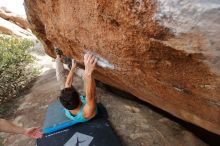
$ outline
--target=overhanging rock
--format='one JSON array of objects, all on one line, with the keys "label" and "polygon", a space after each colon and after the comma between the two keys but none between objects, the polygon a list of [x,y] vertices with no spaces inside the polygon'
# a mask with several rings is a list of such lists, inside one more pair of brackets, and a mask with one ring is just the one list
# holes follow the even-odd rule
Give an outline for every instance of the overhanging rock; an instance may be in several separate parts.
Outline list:
[{"label": "overhanging rock", "polygon": [[88,51],[96,55],[100,58],[100,65],[95,72],[95,78],[103,82],[129,92],[141,99],[154,105],[184,120],[195,124],[215,133],[220,134],[220,43],[220,1],[214,0],[205,2],[200,0],[159,0],[155,1],[151,0],[91,0],[83,1],[61,0],[25,0],[26,10],[27,16],[32,30],[40,40],[44,42],[45,46],[45,50],[50,56],[54,56],[52,45],[57,46],[67,55],[83,63],[83,54]]}]

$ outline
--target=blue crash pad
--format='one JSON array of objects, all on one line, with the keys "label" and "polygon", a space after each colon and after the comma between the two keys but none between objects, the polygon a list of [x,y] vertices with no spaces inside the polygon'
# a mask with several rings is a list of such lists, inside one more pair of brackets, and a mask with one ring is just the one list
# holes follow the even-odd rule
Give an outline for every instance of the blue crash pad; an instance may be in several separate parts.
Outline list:
[{"label": "blue crash pad", "polygon": [[43,133],[46,134],[58,131],[65,128],[73,125],[77,123],[76,122],[71,120],[65,116],[65,113],[64,108],[59,101],[56,101],[49,105],[46,115],[46,117],[44,123],[43,129]]},{"label": "blue crash pad", "polygon": [[98,114],[92,119],[86,122],[80,123],[75,123],[70,120],[65,116],[63,107],[62,106],[59,102],[60,101],[56,101],[49,105],[48,110],[46,114],[44,125],[44,134],[43,138],[39,139],[37,139],[36,144],[36,146],[113,146],[111,145],[117,146],[121,146],[119,139],[112,128],[111,125],[108,120],[108,115],[106,109],[100,104],[97,105],[98,109]]}]

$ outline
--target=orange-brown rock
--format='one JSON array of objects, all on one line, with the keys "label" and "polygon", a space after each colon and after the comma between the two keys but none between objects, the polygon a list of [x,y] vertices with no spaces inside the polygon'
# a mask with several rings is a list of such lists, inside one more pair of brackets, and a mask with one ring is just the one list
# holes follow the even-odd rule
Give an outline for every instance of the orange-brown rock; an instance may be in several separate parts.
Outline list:
[{"label": "orange-brown rock", "polygon": [[182,119],[197,125],[215,133],[220,134],[220,41],[220,3],[216,0],[209,1],[165,0],[101,0],[82,0],[78,1],[68,0],[25,0],[26,10],[27,15],[32,30],[36,35],[45,45],[45,50],[49,55],[54,56],[52,45],[57,46],[67,55],[83,63],[83,54],[89,52],[93,53],[100,59],[95,74],[95,78],[101,81],[131,93],[139,98],[160,108]]}]

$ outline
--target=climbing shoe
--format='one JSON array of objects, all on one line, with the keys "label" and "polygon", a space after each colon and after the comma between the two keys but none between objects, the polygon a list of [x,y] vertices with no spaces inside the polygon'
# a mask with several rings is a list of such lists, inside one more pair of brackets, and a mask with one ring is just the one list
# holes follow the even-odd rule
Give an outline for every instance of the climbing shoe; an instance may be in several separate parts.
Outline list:
[{"label": "climbing shoe", "polygon": [[57,55],[58,55],[62,56],[63,54],[63,53],[59,48],[55,48],[54,50],[56,54]]}]

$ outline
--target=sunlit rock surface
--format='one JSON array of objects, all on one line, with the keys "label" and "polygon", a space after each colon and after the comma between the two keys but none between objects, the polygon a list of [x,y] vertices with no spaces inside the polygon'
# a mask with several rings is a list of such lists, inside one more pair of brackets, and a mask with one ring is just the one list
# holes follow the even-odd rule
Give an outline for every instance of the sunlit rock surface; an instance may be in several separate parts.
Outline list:
[{"label": "sunlit rock surface", "polygon": [[29,29],[29,25],[26,19],[26,15],[23,4],[23,0],[15,0],[17,1],[12,0],[8,0],[6,1],[0,1],[0,33],[11,35],[15,35],[21,37],[29,38],[33,36]]},{"label": "sunlit rock surface", "polygon": [[216,0],[204,1],[206,0],[159,0],[155,1],[151,0],[89,0],[74,1],[70,0],[41,0],[35,1],[29,0],[25,0],[27,17],[30,23],[32,30],[45,45],[45,52],[54,57],[53,46],[59,47],[68,56],[70,56],[82,63],[84,53],[89,52],[95,54],[99,59],[99,66],[95,72],[95,78],[103,82],[129,92],[141,99],[158,107],[182,119],[195,124],[215,133],[220,134],[220,43],[220,3]]}]

